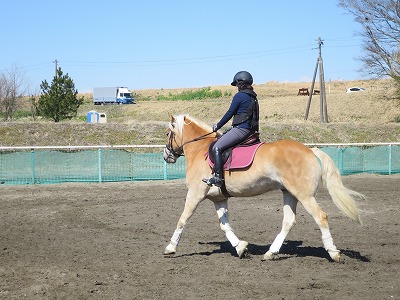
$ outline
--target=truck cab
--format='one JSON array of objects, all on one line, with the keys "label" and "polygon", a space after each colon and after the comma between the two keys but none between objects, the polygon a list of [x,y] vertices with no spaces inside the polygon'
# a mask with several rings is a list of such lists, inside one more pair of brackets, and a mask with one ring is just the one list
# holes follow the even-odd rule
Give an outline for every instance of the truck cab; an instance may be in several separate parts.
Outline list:
[{"label": "truck cab", "polygon": [[119,104],[134,104],[134,99],[132,93],[125,87],[118,87],[117,89],[116,102]]}]

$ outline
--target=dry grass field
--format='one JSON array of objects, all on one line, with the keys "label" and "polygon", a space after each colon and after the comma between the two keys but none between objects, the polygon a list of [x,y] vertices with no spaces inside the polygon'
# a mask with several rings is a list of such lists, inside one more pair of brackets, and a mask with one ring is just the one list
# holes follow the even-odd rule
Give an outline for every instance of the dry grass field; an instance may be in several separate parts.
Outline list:
[{"label": "dry grass field", "polygon": [[[261,137],[265,142],[286,138],[294,139],[306,143],[314,143],[387,142],[400,141],[400,102],[393,98],[394,88],[390,80],[366,81],[335,81],[326,83],[327,103],[329,124],[320,124],[320,95],[313,95],[308,120],[304,119],[309,96],[297,96],[299,88],[310,88],[311,82],[286,83],[278,82],[268,82],[264,84],[255,84],[255,91],[259,94]],[[232,95],[216,99],[190,100],[157,100],[160,95],[166,96],[180,94],[185,91],[195,91],[197,88],[173,89],[134,90],[137,105],[120,105],[94,106],[91,102],[91,94],[84,95],[86,99],[85,104],[80,107],[77,118],[57,123],[41,120],[33,122],[30,118],[20,119],[16,121],[0,123],[1,146],[38,145],[70,145],[161,144],[165,142],[165,129],[169,119],[168,114],[176,114],[187,113],[211,125],[219,120],[229,107],[231,98],[237,89],[228,85],[211,87],[211,90],[219,90],[225,95]],[[91,110],[107,113],[107,124],[86,124],[86,115]],[[366,91],[354,93],[346,93],[346,89],[353,86],[364,87]],[[320,89],[317,82],[315,89]]]},{"label": "dry grass field", "polygon": [[[386,80],[379,81],[338,81],[326,84],[328,113],[330,122],[352,122],[383,123],[394,122],[396,118],[400,116],[400,103],[395,101],[391,96],[394,90],[390,81]],[[137,107],[124,108],[124,112],[117,108],[113,107],[106,108],[114,121],[118,122],[130,122],[129,117],[142,121],[147,119],[156,120],[163,120],[168,113],[176,114],[183,113],[188,113],[196,117],[211,123],[218,121],[229,105],[231,97],[217,99],[186,101],[155,101],[159,95],[179,94],[185,91],[196,90],[193,88],[185,89],[168,89],[133,91],[139,99]],[[297,96],[299,88],[309,88],[312,84],[308,82],[292,83],[269,82],[264,84],[256,84],[255,88],[260,102],[260,117],[263,123],[282,123],[303,121],[308,101],[308,96]],[[311,107],[308,120],[312,122],[319,122],[320,95],[312,95]],[[210,90],[220,90],[223,94],[228,92],[232,95],[236,92],[236,88],[231,86],[213,86]],[[362,87],[367,91],[355,93],[346,93],[346,89],[353,86]],[[140,101],[141,98],[150,99],[146,101]],[[315,88],[319,89],[318,82]],[[87,95],[89,99],[92,95]]]}]

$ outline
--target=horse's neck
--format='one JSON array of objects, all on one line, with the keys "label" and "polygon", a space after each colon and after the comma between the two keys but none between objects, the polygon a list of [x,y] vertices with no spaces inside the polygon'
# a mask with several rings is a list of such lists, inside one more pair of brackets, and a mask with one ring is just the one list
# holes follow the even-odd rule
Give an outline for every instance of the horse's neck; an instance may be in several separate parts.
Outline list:
[{"label": "horse's neck", "polygon": [[183,133],[183,139],[184,137],[183,143],[186,143],[185,156],[191,155],[196,153],[200,151],[203,153],[208,151],[208,148],[212,141],[214,141],[213,135],[205,136],[206,137],[199,139],[201,140],[194,141],[194,140],[207,134],[208,132],[200,128],[191,126],[187,126],[187,127]]},{"label": "horse's neck", "polygon": [[182,130],[182,135],[184,144],[185,143],[187,143],[200,137],[208,133],[203,129],[202,128],[195,125],[196,124],[190,123],[192,124],[184,125],[184,126]]}]

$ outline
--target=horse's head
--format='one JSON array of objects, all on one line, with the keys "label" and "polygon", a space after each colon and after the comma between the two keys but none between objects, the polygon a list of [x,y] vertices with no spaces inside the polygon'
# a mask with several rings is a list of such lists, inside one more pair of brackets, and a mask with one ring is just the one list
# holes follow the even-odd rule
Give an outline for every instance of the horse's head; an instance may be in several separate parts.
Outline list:
[{"label": "horse's head", "polygon": [[163,152],[163,156],[164,160],[168,163],[175,163],[178,158],[183,155],[182,127],[183,126],[182,122],[184,122],[184,116],[180,115],[176,117],[172,115],[167,132],[168,142],[165,147]]},{"label": "horse's head", "polygon": [[182,156],[184,151],[183,147],[187,144],[199,141],[204,139],[213,133],[212,128],[209,126],[187,115],[171,116],[171,119],[167,133],[168,138],[168,142],[165,147],[163,154],[164,160],[168,163],[175,163],[178,157]]}]

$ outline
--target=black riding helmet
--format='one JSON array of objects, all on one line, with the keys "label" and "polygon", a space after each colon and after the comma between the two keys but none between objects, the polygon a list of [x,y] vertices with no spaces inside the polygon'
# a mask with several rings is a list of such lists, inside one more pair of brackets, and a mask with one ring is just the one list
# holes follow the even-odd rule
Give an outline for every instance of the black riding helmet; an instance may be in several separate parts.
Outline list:
[{"label": "black riding helmet", "polygon": [[253,78],[251,74],[249,72],[245,71],[241,71],[237,73],[236,73],[231,84],[233,86],[237,86],[237,84],[240,80],[241,81],[244,83],[246,83],[252,85],[253,83]]}]

